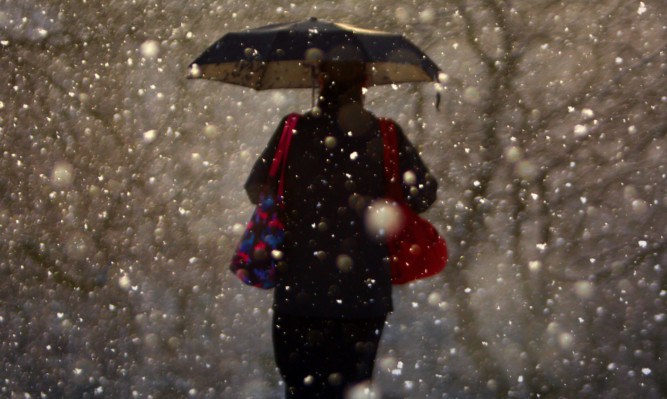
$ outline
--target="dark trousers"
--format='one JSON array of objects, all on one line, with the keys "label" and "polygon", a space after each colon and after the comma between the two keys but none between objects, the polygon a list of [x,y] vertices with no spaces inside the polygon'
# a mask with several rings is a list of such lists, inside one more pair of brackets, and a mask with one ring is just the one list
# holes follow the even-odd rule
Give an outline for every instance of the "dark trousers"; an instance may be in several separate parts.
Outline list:
[{"label": "dark trousers", "polygon": [[335,319],[306,318],[275,314],[273,320],[273,340],[275,360],[286,386],[286,399],[315,398],[343,398],[346,390],[357,383],[371,379],[379,342],[386,318],[358,319],[339,320]]}]

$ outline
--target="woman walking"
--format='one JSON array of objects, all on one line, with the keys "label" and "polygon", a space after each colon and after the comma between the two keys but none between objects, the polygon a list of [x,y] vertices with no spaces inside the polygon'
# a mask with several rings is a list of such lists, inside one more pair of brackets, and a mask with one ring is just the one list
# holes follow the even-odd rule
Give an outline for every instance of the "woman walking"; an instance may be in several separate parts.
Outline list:
[{"label": "woman walking", "polygon": [[[284,176],[284,201],[283,218],[286,234],[283,253],[284,265],[279,271],[274,300],[273,339],[275,360],[285,384],[287,398],[343,398],[346,391],[354,385],[371,379],[379,342],[387,315],[392,311],[391,278],[386,244],[366,225],[365,214],[370,204],[386,196],[383,159],[383,143],[379,120],[363,107],[363,88],[367,78],[364,64],[351,62],[322,62],[319,68],[320,94],[316,109],[299,117],[291,143]],[[415,212],[424,212],[435,200],[437,183],[399,126],[394,125],[398,137],[399,163],[406,201]],[[267,183],[270,169],[287,117],[277,128],[266,148],[254,165],[245,186],[252,203],[258,203]]]}]

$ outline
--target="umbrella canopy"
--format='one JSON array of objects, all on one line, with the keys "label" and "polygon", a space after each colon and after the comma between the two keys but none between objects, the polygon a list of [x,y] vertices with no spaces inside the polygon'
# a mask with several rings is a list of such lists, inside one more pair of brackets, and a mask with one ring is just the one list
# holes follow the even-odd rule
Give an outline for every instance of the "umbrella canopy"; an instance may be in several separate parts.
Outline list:
[{"label": "umbrella canopy", "polygon": [[345,24],[325,22],[312,18],[301,22],[278,24],[226,34],[207,49],[189,66],[189,77],[216,80],[260,90],[283,88],[313,88],[316,77],[316,67],[320,61],[360,62],[365,65],[370,85],[378,85],[409,82],[437,82],[440,70],[432,60],[402,35],[360,28]]}]

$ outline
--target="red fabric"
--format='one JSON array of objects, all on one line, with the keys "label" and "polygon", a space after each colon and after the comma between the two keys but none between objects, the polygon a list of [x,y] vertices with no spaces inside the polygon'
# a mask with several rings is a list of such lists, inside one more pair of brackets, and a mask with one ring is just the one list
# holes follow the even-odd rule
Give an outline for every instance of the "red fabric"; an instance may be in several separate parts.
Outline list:
[{"label": "red fabric", "polygon": [[270,168],[269,177],[272,178],[276,177],[279,167],[281,172],[281,173],[278,185],[278,198],[281,199],[284,193],[284,180],[287,158],[293,133],[300,115],[292,112],[288,117],[284,125],[283,132]]},{"label": "red fabric", "polygon": [[387,191],[389,199],[396,202],[401,210],[403,223],[400,230],[395,234],[388,237],[387,244],[391,259],[392,284],[404,284],[416,280],[432,276],[440,272],[445,268],[448,256],[446,242],[428,221],[418,216],[407,204],[404,199],[400,173],[397,138],[393,121],[386,119],[380,120],[384,146],[385,177],[387,184]]}]

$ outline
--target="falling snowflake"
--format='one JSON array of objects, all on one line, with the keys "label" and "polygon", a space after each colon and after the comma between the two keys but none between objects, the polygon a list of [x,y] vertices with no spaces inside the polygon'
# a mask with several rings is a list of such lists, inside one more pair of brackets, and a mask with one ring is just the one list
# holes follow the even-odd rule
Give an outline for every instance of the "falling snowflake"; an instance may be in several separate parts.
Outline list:
[{"label": "falling snowflake", "polygon": [[640,2],[637,12],[637,14],[641,15],[645,13],[647,10],[647,8],[644,2]]}]

